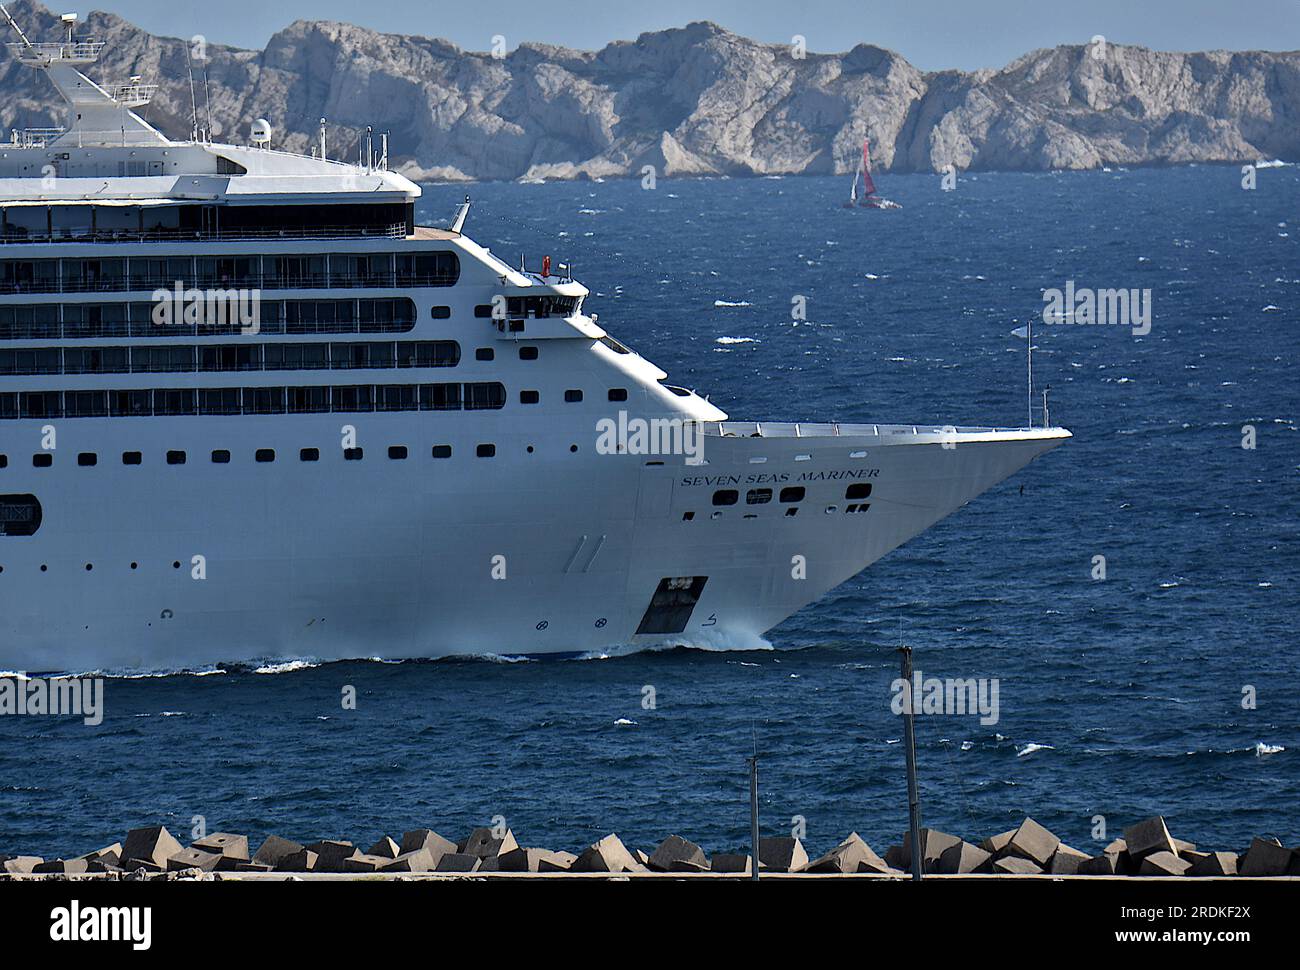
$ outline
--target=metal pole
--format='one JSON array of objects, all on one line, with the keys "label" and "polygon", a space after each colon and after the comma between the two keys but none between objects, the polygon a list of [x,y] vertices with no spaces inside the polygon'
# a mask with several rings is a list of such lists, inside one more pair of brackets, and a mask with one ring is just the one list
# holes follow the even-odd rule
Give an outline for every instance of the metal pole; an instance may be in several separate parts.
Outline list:
[{"label": "metal pole", "polygon": [[912,876],[914,881],[920,881],[923,876],[923,850],[920,843],[920,812],[915,747],[914,716],[915,698],[913,688],[912,649],[906,645],[898,648],[902,656],[902,677],[905,683],[907,703],[904,712],[905,750],[906,755]]},{"label": "metal pole", "polygon": [[748,761],[750,768],[750,796],[752,851],[751,864],[752,874],[750,878],[754,881],[758,881],[760,864],[759,853],[759,815],[758,792],[758,757],[756,752]]}]

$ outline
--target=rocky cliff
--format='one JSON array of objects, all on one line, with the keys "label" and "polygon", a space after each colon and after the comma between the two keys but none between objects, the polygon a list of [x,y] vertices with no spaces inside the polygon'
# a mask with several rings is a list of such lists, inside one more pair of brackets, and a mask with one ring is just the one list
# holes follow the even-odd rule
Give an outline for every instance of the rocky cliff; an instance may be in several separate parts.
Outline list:
[{"label": "rocky cliff", "polygon": [[[366,125],[390,134],[392,160],[409,175],[432,179],[574,178],[636,175],[649,163],[662,175],[843,173],[853,169],[863,136],[871,137],[874,164],[893,171],[1086,169],[1100,166],[1250,161],[1263,157],[1300,158],[1300,52],[1160,52],[1126,45],[1066,46],[1031,52],[999,71],[923,73],[891,51],[861,43],[845,53],[795,56],[790,48],[749,41],[708,22],[652,33],[593,52],[526,44],[502,57],[465,51],[445,40],[377,33],[344,23],[297,21],[274,36],[262,52],[153,36],[111,14],[93,13],[77,34],[109,43],[101,60],[88,71],[97,82],[122,81],[135,74],[162,87],[143,115],[173,137],[187,137],[191,127],[190,67],[194,74],[200,124],[221,140],[244,142],[252,120],[265,116],[275,128],[275,147],[303,151],[315,142],[321,117],[328,121],[330,157],[349,157]],[[63,106],[44,79],[0,52],[1,122],[10,129],[63,124]],[[58,16],[32,0],[18,0],[10,10],[33,39],[58,38]]]}]

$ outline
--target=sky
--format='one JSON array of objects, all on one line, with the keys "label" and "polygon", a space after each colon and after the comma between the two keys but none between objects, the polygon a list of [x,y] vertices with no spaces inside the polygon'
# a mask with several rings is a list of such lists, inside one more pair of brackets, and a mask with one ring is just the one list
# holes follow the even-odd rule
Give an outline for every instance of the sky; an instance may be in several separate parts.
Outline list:
[{"label": "sky", "polygon": [[[594,50],[615,39],[634,39],[639,33],[710,19],[733,31],[765,42],[790,43],[795,34],[805,37],[811,51],[840,52],[862,42],[893,49],[922,70],[998,68],[1031,49],[1086,41],[1098,34],[1110,41],[1169,50],[1247,49],[1300,50],[1300,0],[1251,0],[1247,3],[1206,0],[902,0],[886,3],[875,0],[491,0],[487,4],[457,0],[390,0],[362,5],[353,0],[224,0],[218,3],[189,0],[113,0],[102,7],[156,34],[184,37],[202,34],[211,42],[261,49],[276,31],[299,19],[344,21],[380,31],[447,38],[469,50],[489,50],[494,35],[502,35],[511,50],[524,40]],[[45,0],[54,11],[92,8],[59,8],[59,0]]]}]

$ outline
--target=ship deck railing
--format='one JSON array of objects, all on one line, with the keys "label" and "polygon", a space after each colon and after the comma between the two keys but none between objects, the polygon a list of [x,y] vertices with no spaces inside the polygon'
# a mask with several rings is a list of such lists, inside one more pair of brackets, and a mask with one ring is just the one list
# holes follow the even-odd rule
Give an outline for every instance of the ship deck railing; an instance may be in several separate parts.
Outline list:
[{"label": "ship deck railing", "polygon": [[[69,243],[141,243],[164,242],[319,239],[378,238],[403,239],[407,237],[407,228],[404,222],[381,226],[343,225],[333,226],[310,226],[283,228],[197,229],[160,229],[154,230],[108,229],[83,231],[76,229],[39,233],[22,233],[6,232],[0,236],[0,244]],[[58,206],[56,200],[49,205]]]},{"label": "ship deck railing", "polygon": [[[211,289],[265,289],[269,290],[382,288],[391,289],[449,286],[457,282],[454,276],[437,274],[379,273],[367,274],[321,273],[290,277],[269,273],[231,277],[203,275],[178,280],[184,288]],[[52,294],[150,292],[160,288],[172,289],[178,281],[176,276],[135,275],[94,279],[36,280],[0,280],[0,294]]]},{"label": "ship deck railing", "polygon": [[869,423],[801,423],[779,422],[705,422],[704,434],[721,437],[799,438],[814,438],[847,436],[858,437],[877,437],[884,439],[903,437],[949,437],[956,435],[1024,432],[1037,429],[1003,427],[915,425],[896,425]]}]

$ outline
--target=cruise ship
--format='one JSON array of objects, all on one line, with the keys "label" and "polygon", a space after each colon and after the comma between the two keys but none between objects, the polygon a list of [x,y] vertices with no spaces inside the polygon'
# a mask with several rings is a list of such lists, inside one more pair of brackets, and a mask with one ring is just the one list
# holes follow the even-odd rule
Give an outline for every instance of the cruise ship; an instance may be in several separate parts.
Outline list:
[{"label": "cruise ship", "polygon": [[0,156],[0,669],[31,672],[184,669],[257,659],[589,654],[677,644],[740,648],[761,645],[764,632],[1071,436],[1063,429],[737,421],[617,340],[587,307],[589,291],[561,265],[511,266],[464,234],[466,206],[445,229],[415,225],[420,187],[388,167],[386,142],[366,136],[355,160],[328,159],[325,133],[309,155],[277,151],[265,122],[252,124],[247,145],[216,144],[200,130],[174,142],[139,116],[153,89],[136,77],[116,85],[93,83],[85,73],[104,45],[77,38],[72,16],[60,41],[35,43],[17,29],[14,55],[46,76],[70,105],[67,130],[16,131]]}]

